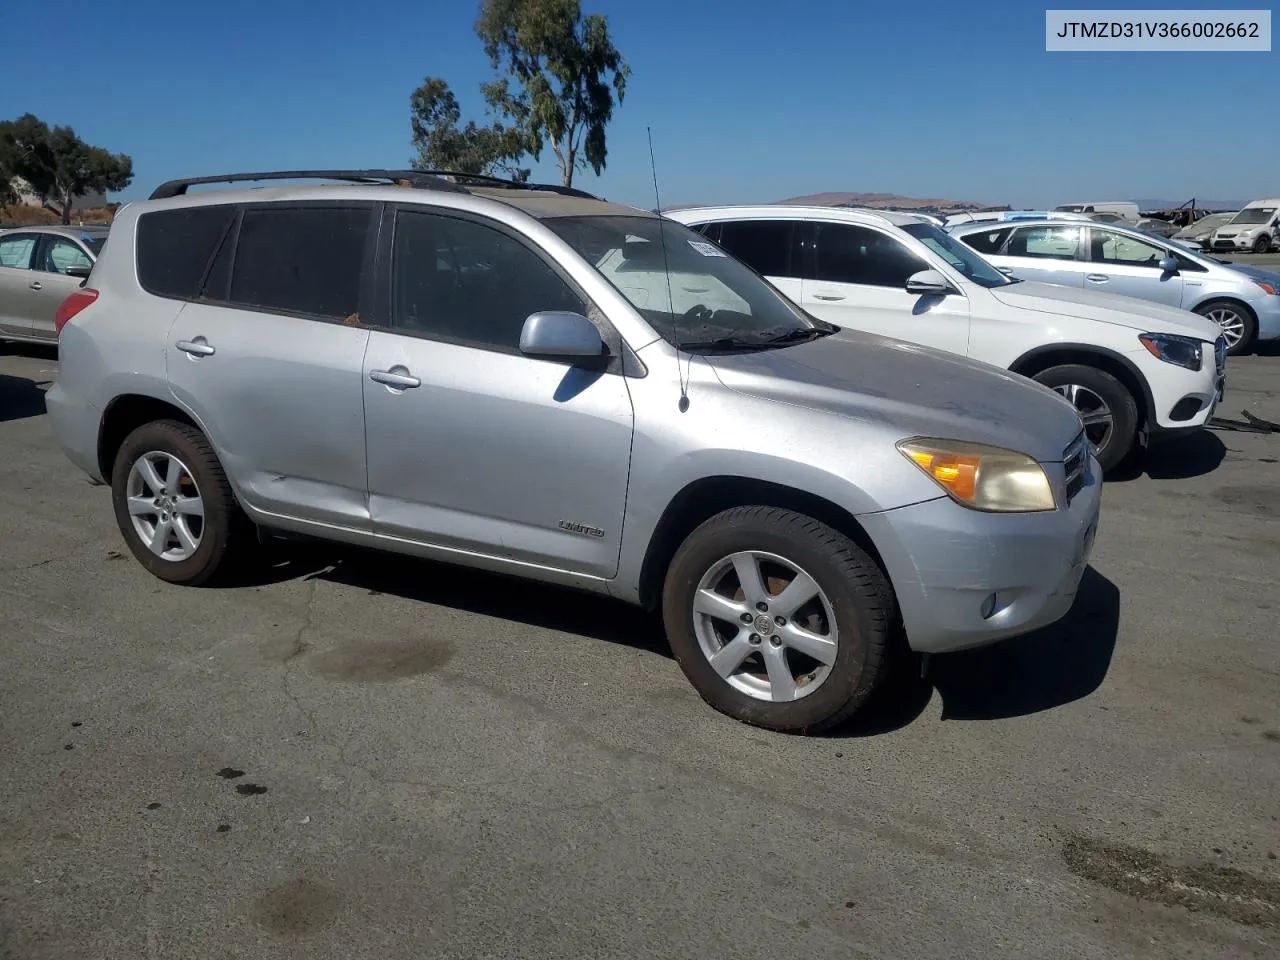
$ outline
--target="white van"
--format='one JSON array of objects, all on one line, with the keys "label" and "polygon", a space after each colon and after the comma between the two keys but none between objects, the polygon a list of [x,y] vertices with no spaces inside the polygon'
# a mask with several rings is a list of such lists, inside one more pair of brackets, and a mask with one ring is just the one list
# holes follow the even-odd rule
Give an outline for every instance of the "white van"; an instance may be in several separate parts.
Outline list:
[{"label": "white van", "polygon": [[1215,252],[1237,252],[1246,251],[1260,254],[1268,252],[1276,242],[1280,229],[1280,198],[1253,200],[1236,214],[1231,220],[1214,231],[1209,248]]},{"label": "white van", "polygon": [[1061,212],[1080,213],[1090,215],[1097,213],[1112,213],[1127,221],[1136,222],[1141,219],[1139,207],[1136,202],[1128,201],[1109,201],[1101,202],[1090,202],[1063,204],[1054,208],[1054,212]]}]

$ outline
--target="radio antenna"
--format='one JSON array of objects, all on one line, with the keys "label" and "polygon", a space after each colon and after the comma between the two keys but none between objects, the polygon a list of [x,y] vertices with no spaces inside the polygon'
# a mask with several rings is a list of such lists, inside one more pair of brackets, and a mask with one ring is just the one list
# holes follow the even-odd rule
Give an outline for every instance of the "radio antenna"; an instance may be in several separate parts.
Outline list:
[{"label": "radio antenna", "polygon": [[689,404],[686,381],[681,363],[681,352],[679,326],[675,313],[665,233],[665,226],[659,192],[651,128],[646,126],[647,131],[651,165],[651,170],[655,195],[655,211],[659,219],[658,225],[668,296],[668,305],[672,318],[672,330],[675,349],[680,396],[678,406],[681,413],[687,411]]}]

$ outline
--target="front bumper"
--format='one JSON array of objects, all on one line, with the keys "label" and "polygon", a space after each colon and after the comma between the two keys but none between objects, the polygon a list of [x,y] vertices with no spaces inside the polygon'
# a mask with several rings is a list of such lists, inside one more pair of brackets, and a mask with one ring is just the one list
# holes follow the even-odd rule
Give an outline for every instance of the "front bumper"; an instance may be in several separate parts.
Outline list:
[{"label": "front bumper", "polygon": [[[986,514],[960,506],[947,498],[858,517],[880,553],[895,590],[909,644],[917,652],[940,653],[986,645],[1050,625],[1068,613],[1091,554],[1099,518],[1102,474],[1095,459],[1090,456],[1083,486],[1065,509],[1033,514]],[[987,608],[995,594],[994,608]]]},{"label": "front bumper", "polygon": [[1247,237],[1237,236],[1230,238],[1214,238],[1212,242],[1212,252],[1247,252],[1252,250],[1253,245],[1257,239],[1256,234]]},{"label": "front bumper", "polygon": [[1220,356],[1212,345],[1204,344],[1205,355],[1202,369],[1195,371],[1159,360],[1143,349],[1127,355],[1146,380],[1149,389],[1153,416],[1148,418],[1147,427],[1150,436],[1191,431],[1204,427],[1213,416],[1225,390],[1226,376],[1225,341]]},{"label": "front bumper", "polygon": [[1267,295],[1251,303],[1257,322],[1257,340],[1268,340],[1280,338],[1280,296],[1272,295]]}]

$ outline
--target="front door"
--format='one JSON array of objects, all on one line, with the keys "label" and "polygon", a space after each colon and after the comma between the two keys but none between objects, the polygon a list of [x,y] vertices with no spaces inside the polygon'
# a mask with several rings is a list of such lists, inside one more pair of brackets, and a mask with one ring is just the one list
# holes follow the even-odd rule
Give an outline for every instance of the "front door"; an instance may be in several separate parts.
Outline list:
[{"label": "front door", "polygon": [[566,310],[594,315],[581,294],[533,246],[495,223],[405,206],[395,213],[390,249],[390,331],[372,332],[364,367],[364,398],[367,426],[369,503],[374,531],[464,553],[606,578],[616,575],[629,470],[634,415],[626,379],[618,372],[604,372],[522,355],[517,347],[525,318],[541,310]]},{"label": "front door", "polygon": [[935,267],[890,234],[870,227],[845,223],[822,222],[805,225],[811,232],[805,246],[811,254],[805,260],[801,304],[806,311],[829,322],[963,355],[968,355],[970,310],[968,301],[963,295],[923,296],[906,292],[905,285],[910,275]]},{"label": "front door", "polygon": [[71,238],[52,234],[45,234],[36,250],[32,272],[34,282],[39,284],[31,302],[31,336],[53,342],[57,340],[55,320],[58,309],[66,298],[81,286],[84,278],[68,276],[67,270],[74,267],[93,267],[93,260],[85,250]]},{"label": "front door", "polygon": [[288,517],[368,530],[362,376],[369,331],[360,324],[365,263],[372,264],[374,205],[348,202],[333,204],[249,206],[223,242],[199,301],[185,303],[170,329],[167,344],[167,373],[174,396],[197,416],[216,446],[223,466],[251,507]]},{"label": "front door", "polygon": [[8,233],[0,236],[0,335],[6,334],[26,338],[31,336],[32,320],[39,289],[37,277],[31,272],[31,267],[41,235],[33,233]]},{"label": "front door", "polygon": [[1158,264],[1169,254],[1168,250],[1152,241],[1141,240],[1128,234],[1099,227],[1090,227],[1089,270],[1085,274],[1085,288],[1163,303],[1177,307],[1182,305],[1184,280],[1180,273],[1163,271]]}]

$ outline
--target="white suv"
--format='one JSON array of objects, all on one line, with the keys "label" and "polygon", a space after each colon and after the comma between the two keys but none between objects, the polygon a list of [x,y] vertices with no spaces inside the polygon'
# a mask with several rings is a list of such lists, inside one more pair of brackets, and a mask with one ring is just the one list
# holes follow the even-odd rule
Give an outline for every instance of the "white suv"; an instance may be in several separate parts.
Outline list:
[{"label": "white suv", "polygon": [[1139,440],[1202,428],[1212,416],[1225,384],[1226,342],[1217,323],[1187,311],[1128,298],[1011,278],[936,226],[907,215],[822,207],[771,205],[681,209],[666,215],[692,227],[761,274],[810,314],[829,322],[950,351],[1025,375],[1062,393],[1076,405],[1104,468],[1117,466]]}]

